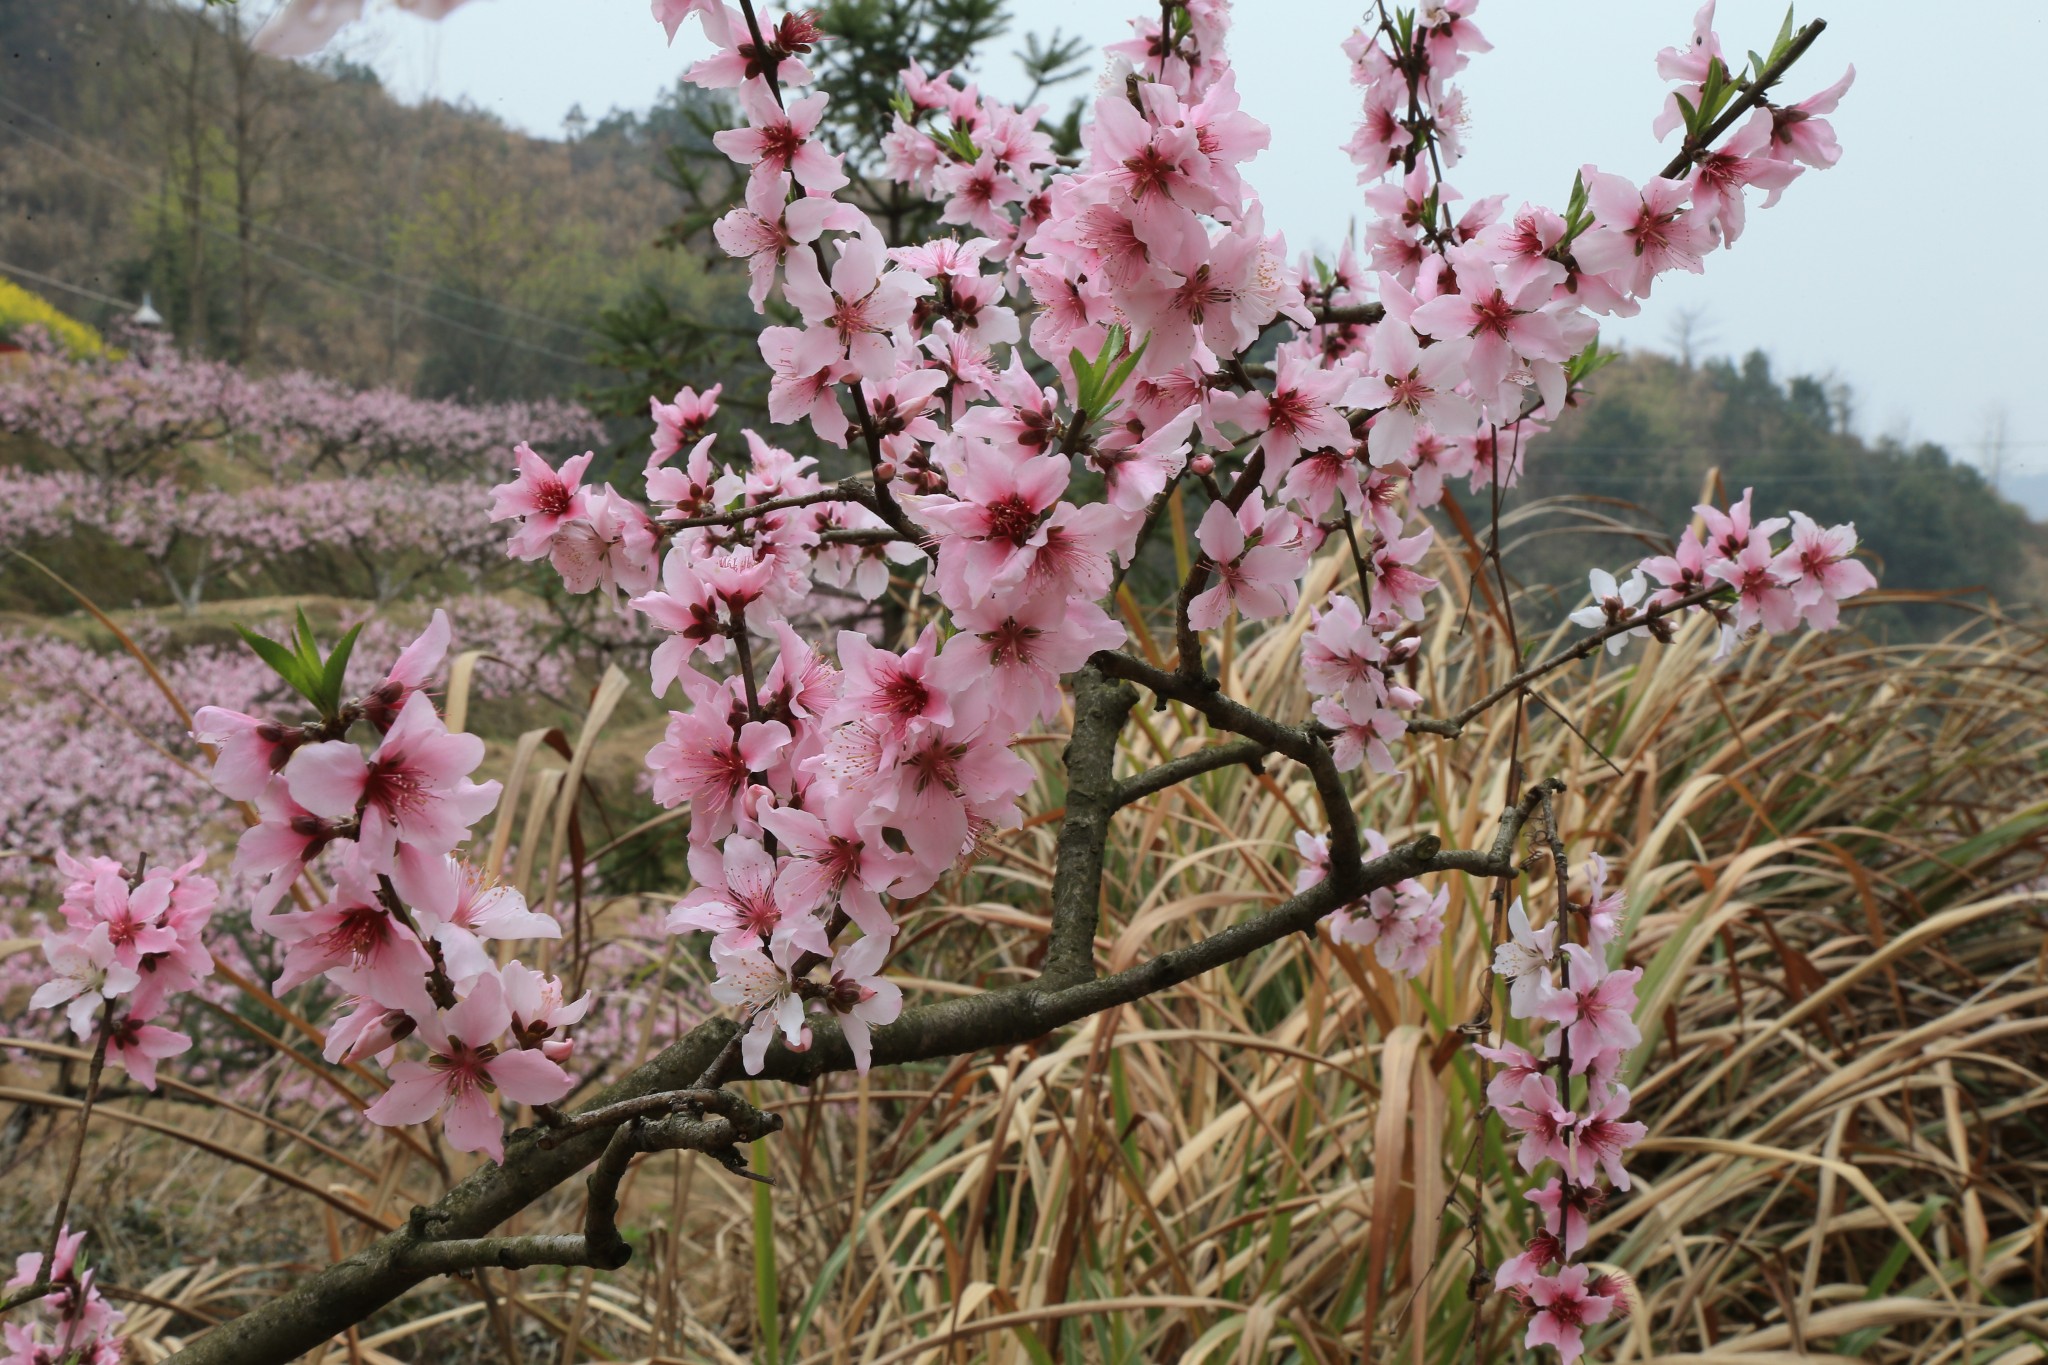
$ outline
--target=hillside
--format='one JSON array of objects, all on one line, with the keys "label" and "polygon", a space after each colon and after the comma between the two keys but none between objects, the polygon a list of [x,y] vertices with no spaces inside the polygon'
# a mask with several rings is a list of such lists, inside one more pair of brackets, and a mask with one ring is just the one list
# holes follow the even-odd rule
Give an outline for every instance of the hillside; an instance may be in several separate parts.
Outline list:
[{"label": "hillside", "polygon": [[[2000,497],[1979,472],[1930,442],[1907,447],[1883,438],[1869,444],[1850,431],[1854,395],[1805,375],[1779,380],[1765,355],[1755,351],[1739,363],[1719,359],[1691,367],[1652,352],[1628,354],[1593,376],[1592,393],[1530,447],[1526,474],[1510,502],[1523,511],[1504,540],[1506,564],[1522,579],[1582,594],[1586,565],[1621,566],[1644,553],[1638,533],[1656,540],[1683,526],[1712,476],[1731,498],[1754,486],[1758,507],[1797,507],[1823,523],[1854,521],[1886,589],[1941,591],[1982,588],[2007,605],[2041,600],[2045,533],[2019,505]],[[1883,623],[1926,630],[1954,624],[1954,616],[1939,607],[1884,608]],[[1483,521],[1488,502],[1467,496],[1467,509]]]},{"label": "hillside", "polygon": [[[339,61],[309,69],[257,56],[241,40],[233,7],[205,11],[155,0],[40,0],[0,8],[0,261],[100,295],[133,300],[148,292],[186,346],[264,370],[303,367],[359,383],[385,383],[430,394],[496,398],[567,394],[598,375],[583,359],[596,339],[590,319],[653,282],[686,302],[700,286],[693,258],[653,247],[673,209],[657,175],[660,130],[638,120],[603,120],[573,143],[526,138],[475,109],[398,104],[366,68]],[[107,321],[112,304],[34,284],[90,323]]]}]

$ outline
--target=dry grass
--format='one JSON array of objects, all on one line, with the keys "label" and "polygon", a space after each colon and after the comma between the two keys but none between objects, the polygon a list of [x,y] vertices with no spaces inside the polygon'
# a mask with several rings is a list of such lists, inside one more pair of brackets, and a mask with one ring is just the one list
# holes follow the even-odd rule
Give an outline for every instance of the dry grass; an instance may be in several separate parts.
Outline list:
[{"label": "dry grass", "polygon": [[[1895,648],[1802,636],[1715,662],[1704,630],[1555,679],[1519,737],[1520,774],[1510,774],[1512,713],[1497,710],[1462,740],[1411,739],[1411,781],[1364,784],[1363,818],[1395,839],[1428,829],[1463,847],[1483,842],[1513,778],[1563,776],[1560,820],[1575,859],[1597,849],[1621,866],[1632,907],[1625,954],[1646,969],[1635,1099],[1652,1134],[1633,1162],[1637,1186],[1598,1219],[1593,1254],[1635,1277],[1639,1312],[1598,1339],[1599,1358],[1759,1362],[1832,1356],[1931,1365],[2042,1359],[2048,1062],[2041,879],[2048,818],[2042,639],[2011,623],[1977,621],[1948,641]],[[1456,881],[1440,960],[1413,986],[1393,981],[1366,955],[1299,940],[1026,1049],[756,1097],[790,1122],[759,1156],[783,1183],[771,1195],[681,1153],[645,1158],[627,1192],[635,1261],[618,1275],[528,1273],[424,1290],[329,1351],[328,1360],[1044,1361],[1501,1360],[1519,1352],[1519,1319],[1505,1302],[1467,1294],[1475,1259],[1496,1264],[1526,1229],[1520,1172],[1474,1112],[1479,1080],[1455,1027],[1481,1010],[1490,938],[1485,888]],[[119,1227],[122,1207],[154,1207],[158,1228],[110,1238],[145,1360],[307,1263],[353,1247],[461,1170],[435,1147],[306,1121],[283,1099],[230,1109],[205,1090],[168,1090],[113,1102],[93,1144],[108,1178],[82,1201],[93,1226]],[[1215,772],[1131,810],[1116,825],[1099,956],[1113,967],[1201,935],[1287,893],[1293,832],[1315,809],[1309,784],[1280,768]],[[1040,954],[1059,793],[1058,736],[1025,748],[1044,769],[1047,812],[907,913],[901,967],[913,992],[955,992],[1028,975]],[[591,846],[572,793],[628,683],[608,677],[580,734],[533,732],[512,750],[504,815],[486,836],[536,903],[577,899],[542,871]],[[1501,626],[1484,596],[1467,619],[1440,611],[1418,659],[1419,690],[1451,708],[1499,676]],[[1271,711],[1299,713],[1295,622],[1250,638],[1226,665],[1231,687]],[[1204,742],[1190,716],[1141,709],[1125,761],[1134,769]],[[629,989],[695,998],[699,970],[683,954],[642,963]],[[310,1024],[252,990],[279,1077]],[[620,907],[560,906],[582,931],[563,948],[574,971]],[[47,1175],[64,1121],[57,1119],[15,1152],[16,1178]],[[520,1228],[567,1226],[579,1208],[567,1189]],[[371,1075],[333,1078],[366,1095]]]}]

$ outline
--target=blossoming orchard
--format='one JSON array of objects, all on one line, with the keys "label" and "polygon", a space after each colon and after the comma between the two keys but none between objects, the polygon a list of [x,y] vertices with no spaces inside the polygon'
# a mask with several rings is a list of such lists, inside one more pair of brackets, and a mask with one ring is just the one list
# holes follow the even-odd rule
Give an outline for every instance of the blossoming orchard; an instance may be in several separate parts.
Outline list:
[{"label": "blossoming orchard", "polygon": [[[1759,635],[1836,628],[1839,604],[1875,587],[1850,525],[1825,526],[1794,508],[1702,505],[1671,553],[1596,567],[1569,646],[1540,657],[1518,638],[1500,558],[1500,500],[1524,473],[1527,446],[1596,379],[1601,318],[1634,314],[1666,274],[1704,271],[1747,221],[1841,155],[1827,120],[1854,73],[1796,102],[1780,93],[1823,29],[1792,24],[1747,58],[1715,34],[1712,0],[1655,63],[1670,92],[1636,165],[1586,167],[1547,206],[1459,192],[1466,67],[1489,50],[1469,0],[1374,8],[1338,54],[1357,90],[1356,165],[1365,225],[1331,260],[1296,253],[1266,225],[1256,185],[1269,130],[1238,100],[1224,0],[1173,0],[1134,19],[1087,111],[1078,156],[1057,155],[1038,108],[1006,107],[950,71],[903,70],[885,173],[938,207],[943,236],[887,241],[818,134],[829,96],[807,91],[824,37],[807,16],[709,0],[654,0],[668,39],[693,22],[717,49],[687,79],[734,96],[746,122],[714,136],[745,192],[714,233],[749,272],[770,421],[739,444],[708,432],[722,395],[708,385],[655,395],[642,501],[519,444],[489,502],[432,495],[451,546],[491,523],[505,551],[660,633],[640,676],[669,714],[645,765],[690,873],[664,920],[675,951],[709,961],[713,1012],[635,1071],[589,1075],[577,1038],[608,1010],[604,980],[578,994],[546,965],[564,926],[527,906],[474,836],[501,796],[478,737],[450,728],[436,701],[452,642],[448,616],[347,684],[356,634],[323,644],[309,625],[248,642],[299,703],[253,715],[211,704],[191,717],[220,797],[247,815],[232,866],[252,895],[229,900],[203,872],[225,849],[74,847],[34,1004],[63,1014],[92,1059],[86,1114],[107,1074],[153,1088],[191,1044],[173,1011],[211,971],[225,920],[274,945],[279,999],[319,981],[345,1002],[320,1025],[325,1060],[380,1078],[361,1119],[473,1157],[471,1174],[382,1237],[186,1345],[179,1362],[281,1362],[315,1349],[430,1277],[549,1265],[616,1271],[634,1252],[618,1221],[621,1182],[643,1154],[690,1149],[757,1181],[743,1150],[783,1127],[765,1087],[1027,1044],[1302,935],[1368,953],[1389,980],[1430,968],[1458,878],[1483,905],[1494,975],[1469,1018],[1440,1022],[1480,1069],[1498,1165],[1476,1177],[1531,1207],[1524,1245],[1472,1249],[1472,1291],[1511,1302],[1523,1341],[1571,1362],[1621,1337],[1635,1290],[1588,1235],[1602,1208],[1629,1196],[1639,967],[1621,965],[1635,923],[1601,847],[1568,847],[1555,809],[1565,783],[1512,754],[1491,840],[1467,849],[1364,827],[1360,794],[1398,787],[1505,708],[1515,746],[1545,678],[1706,625],[1729,653]],[[1207,937],[1110,961],[1099,912],[1110,831],[1176,785],[1244,765],[1300,795],[1291,886]],[[905,914],[983,848],[1049,821],[1057,854],[1035,894],[1044,954],[1009,986],[948,995],[893,976]],[[63,1206],[9,1285],[8,1361],[118,1360],[117,1313],[98,1293]],[[1417,652],[1462,606],[1504,624],[1484,695],[1447,708]],[[318,522],[277,496],[154,521],[227,544]],[[1234,660],[1286,638],[1294,707],[1262,711],[1232,685]],[[588,1172],[580,1233],[507,1232],[519,1209]],[[1178,525],[1193,527],[1176,592],[1144,601],[1130,571]],[[1129,739],[1169,707],[1206,739],[1138,763]],[[844,454],[838,471],[776,444],[799,427]],[[1019,747],[1050,737],[1064,778],[1048,793]],[[1472,571],[1455,593],[1422,566],[1440,551]],[[38,504],[87,506],[89,490],[65,485]]]}]

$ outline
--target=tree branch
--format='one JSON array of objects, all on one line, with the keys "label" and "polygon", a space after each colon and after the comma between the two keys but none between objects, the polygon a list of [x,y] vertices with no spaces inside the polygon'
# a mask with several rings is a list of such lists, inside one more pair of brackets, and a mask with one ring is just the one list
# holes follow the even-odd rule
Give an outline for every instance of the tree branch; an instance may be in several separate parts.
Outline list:
[{"label": "tree branch", "polygon": [[1459,711],[1446,722],[1409,722],[1409,728],[1456,736],[1465,724],[1530,683],[1565,665],[1592,654],[1609,639],[1705,603],[1728,591],[1726,585],[1717,583],[1669,603],[1655,605],[1639,613],[1608,623],[1564,650],[1519,672],[1483,697]]},{"label": "tree branch", "polygon": [[[259,1308],[199,1336],[174,1357],[183,1365],[283,1365],[364,1319],[436,1271],[412,1268],[405,1259],[430,1240],[477,1240],[596,1160],[609,1142],[609,1132],[594,1129],[543,1148],[538,1130],[515,1134],[506,1144],[505,1163],[480,1167],[407,1226],[318,1273],[303,1277],[291,1289]],[[671,1091],[691,1085],[737,1032],[731,1020],[706,1020],[639,1069],[595,1097],[592,1109],[657,1091]],[[430,1239],[423,1230],[430,1225],[439,1237]]]},{"label": "tree branch", "polygon": [[822,489],[735,508],[727,512],[659,523],[666,528],[672,530],[735,525],[745,520],[781,510],[799,509],[824,503],[854,503],[872,510],[879,509],[874,486],[867,481],[849,478]]},{"label": "tree branch", "polygon": [[[871,508],[906,539],[916,544],[936,564],[936,556],[924,542],[928,539],[907,516],[882,475],[884,459],[880,436],[877,431],[860,380],[855,380],[847,385],[852,398],[859,429],[868,452],[873,478]],[[814,243],[814,249],[819,250],[821,269],[823,265],[821,245]]]},{"label": "tree branch", "polygon": [[[609,1120],[616,1125],[588,1179],[584,1233],[414,1241],[399,1259],[403,1269],[426,1275],[456,1273],[486,1267],[520,1269],[540,1265],[581,1266],[612,1270],[628,1263],[633,1251],[618,1230],[619,1188],[634,1158],[645,1151],[704,1150],[730,1170],[749,1175],[736,1144],[757,1140],[782,1128],[780,1115],[764,1114],[727,1092],[680,1091],[589,1110],[578,1118]],[[714,1106],[722,1115],[708,1119],[680,1115],[649,1121],[627,1110],[650,1112],[660,1107],[646,1102],[658,1100],[666,1104]],[[414,1227],[432,1226],[440,1220],[429,1216],[414,1219]]]},{"label": "tree branch", "polygon": [[1384,316],[1384,307],[1376,302],[1356,305],[1324,305],[1312,309],[1317,324],[1340,324],[1349,323],[1370,325],[1381,321]]},{"label": "tree branch", "polygon": [[911,537],[892,527],[872,527],[868,528],[829,528],[820,532],[819,543],[827,545],[884,545],[901,541],[922,547],[922,540]]},{"label": "tree branch", "polygon": [[1126,682],[1112,682],[1091,663],[1073,676],[1075,724],[1064,757],[1067,773],[1065,809],[1057,840],[1051,899],[1051,931],[1040,979],[1041,987],[1061,986],[1094,977],[1094,940],[1099,922],[1103,856],[1113,815],[1121,804],[1113,772],[1117,741],[1137,699],[1137,691]]},{"label": "tree branch", "polygon": [[1116,790],[1116,804],[1121,807],[1168,789],[1199,775],[1241,764],[1256,765],[1272,750],[1256,739],[1240,739],[1220,746],[1210,746],[1193,753],[1169,760],[1119,783]]},{"label": "tree branch", "polygon": [[1214,727],[1263,743],[1268,750],[1280,753],[1308,767],[1330,827],[1332,865],[1341,881],[1345,870],[1358,864],[1360,845],[1355,814],[1329,749],[1322,739],[1309,730],[1287,726],[1224,696],[1212,678],[1158,669],[1130,655],[1114,651],[1099,651],[1089,662],[1104,673],[1138,683],[1160,697],[1180,701],[1203,714]]}]

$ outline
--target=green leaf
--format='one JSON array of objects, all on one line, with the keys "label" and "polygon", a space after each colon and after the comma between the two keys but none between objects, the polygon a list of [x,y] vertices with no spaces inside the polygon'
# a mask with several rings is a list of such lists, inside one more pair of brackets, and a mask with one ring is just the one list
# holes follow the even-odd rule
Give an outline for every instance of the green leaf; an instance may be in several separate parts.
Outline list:
[{"label": "green leaf", "polygon": [[1719,57],[1712,59],[1700,99],[1700,113],[1703,125],[1708,125],[1727,107],[1739,88],[1725,63]]},{"label": "green leaf", "polygon": [[1078,408],[1091,419],[1102,414],[1111,407],[1116,393],[1127,378],[1135,359],[1121,355],[1127,340],[1127,333],[1121,325],[1112,325],[1107,331],[1104,343],[1097,357],[1076,370],[1076,395]]},{"label": "green leaf", "polygon": [[1087,410],[1089,396],[1092,390],[1093,374],[1091,361],[1076,347],[1070,349],[1069,362],[1074,376],[1076,405],[1082,410]]},{"label": "green leaf", "polygon": [[971,163],[979,158],[980,150],[973,142],[970,130],[958,124],[953,124],[943,134],[934,134],[940,142],[954,155],[964,161]]},{"label": "green leaf", "polygon": [[1565,231],[1559,243],[1560,248],[1568,248],[1572,242],[1592,221],[1589,209],[1589,192],[1584,183],[1583,172],[1577,172],[1575,176],[1564,215]]},{"label": "green leaf", "polygon": [[319,699],[316,703],[325,715],[333,715],[339,712],[346,671],[354,645],[363,625],[359,623],[347,631],[327,658],[321,674]]},{"label": "green leaf", "polygon": [[1772,61],[1782,54],[1790,44],[1794,31],[1794,8],[1789,4],[1772,49]]},{"label": "green leaf", "polygon": [[1597,336],[1589,345],[1566,363],[1566,373],[1569,384],[1578,384],[1618,358],[1619,353],[1612,350],[1602,350]]},{"label": "green leaf", "polygon": [[1090,410],[1105,413],[1117,405],[1119,392],[1130,377],[1149,344],[1149,335],[1108,374],[1101,384],[1097,397],[1097,405]]},{"label": "green leaf", "polygon": [[299,658],[310,667],[310,677],[317,677],[324,666],[316,637],[302,606],[296,610],[296,621],[292,645]]},{"label": "green leaf", "polygon": [[237,624],[236,629],[253,652],[297,692],[316,707],[320,705],[319,692],[320,679],[318,671],[309,671],[304,661],[295,652],[276,642],[256,634]]},{"label": "green leaf", "polygon": [[1701,127],[1701,123],[1698,111],[1683,95],[1674,93],[1673,98],[1681,108],[1689,137],[1697,135]]}]

